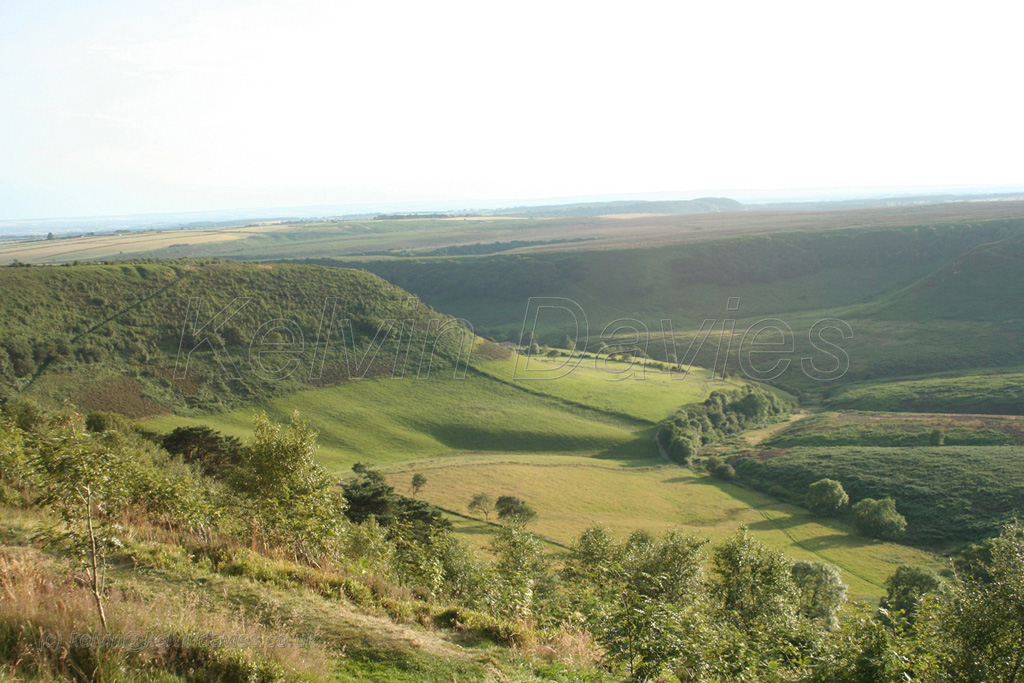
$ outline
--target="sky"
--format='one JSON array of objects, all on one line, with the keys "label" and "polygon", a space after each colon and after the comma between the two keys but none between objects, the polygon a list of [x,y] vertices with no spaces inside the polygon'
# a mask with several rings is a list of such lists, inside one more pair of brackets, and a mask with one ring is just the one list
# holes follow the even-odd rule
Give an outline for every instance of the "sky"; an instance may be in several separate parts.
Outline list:
[{"label": "sky", "polygon": [[1021,3],[813,2],[466,2],[167,0],[0,0],[0,220],[241,208],[451,200],[454,206],[485,200],[642,193],[688,193],[745,189],[953,186],[1024,186],[1019,27],[1024,16]]}]

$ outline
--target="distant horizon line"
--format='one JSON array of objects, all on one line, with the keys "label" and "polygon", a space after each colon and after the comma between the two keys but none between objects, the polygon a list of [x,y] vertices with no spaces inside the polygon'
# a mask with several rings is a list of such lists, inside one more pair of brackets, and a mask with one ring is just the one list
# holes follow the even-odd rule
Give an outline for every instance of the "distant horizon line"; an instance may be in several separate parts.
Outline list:
[{"label": "distant horizon line", "polygon": [[[649,202],[690,201],[700,199],[729,199],[747,206],[757,207],[786,204],[836,203],[868,200],[934,198],[964,196],[990,197],[994,200],[1024,193],[1024,185],[940,185],[936,186],[868,186],[777,189],[769,190],[744,189],[627,193],[528,198],[478,199],[432,199],[355,202],[336,204],[316,204],[175,210],[29,218],[0,218],[0,233],[9,236],[38,234],[50,231],[69,232],[98,229],[105,231],[142,229],[162,227],[186,227],[190,223],[259,220],[284,220],[321,218],[338,218],[386,213],[506,211],[522,208],[622,202]],[[99,228],[98,223],[110,224],[105,228]],[[28,232],[12,232],[20,228]]]}]

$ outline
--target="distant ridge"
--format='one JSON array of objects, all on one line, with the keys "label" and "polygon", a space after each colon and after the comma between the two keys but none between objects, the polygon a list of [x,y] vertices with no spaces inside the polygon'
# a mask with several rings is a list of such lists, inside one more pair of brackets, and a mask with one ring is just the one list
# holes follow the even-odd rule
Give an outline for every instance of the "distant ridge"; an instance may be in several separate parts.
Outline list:
[{"label": "distant ridge", "polygon": [[496,215],[540,217],[563,217],[632,214],[693,214],[745,210],[744,205],[734,199],[716,197],[687,200],[666,200],[662,201],[628,200],[601,202],[591,202],[555,205],[521,206],[491,212]]}]

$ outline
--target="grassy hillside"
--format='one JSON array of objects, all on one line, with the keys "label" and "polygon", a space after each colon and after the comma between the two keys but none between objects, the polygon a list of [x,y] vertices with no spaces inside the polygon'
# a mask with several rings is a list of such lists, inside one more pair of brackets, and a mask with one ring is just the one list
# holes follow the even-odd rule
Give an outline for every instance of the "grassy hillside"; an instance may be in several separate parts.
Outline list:
[{"label": "grassy hillside", "polygon": [[[906,539],[911,542],[937,545],[977,540],[993,534],[1006,522],[1024,512],[1024,448],[1012,446],[960,446],[891,448],[850,446],[766,449],[758,453],[735,457],[731,461],[741,478],[766,490],[801,501],[811,483],[823,478],[840,480],[854,504],[862,498],[892,497],[908,522]],[[785,432],[775,439],[785,439]]]},{"label": "grassy hillside", "polygon": [[[590,455],[611,454],[624,457],[649,457],[656,453],[652,442],[639,439],[635,432],[647,428],[648,424],[534,395],[484,377],[471,376],[464,380],[440,379],[423,381],[383,379],[354,382],[334,387],[304,391],[269,401],[264,406],[270,415],[280,420],[298,409],[320,434],[322,460],[344,474],[352,463],[360,461],[389,462],[435,457],[461,452],[516,453],[584,453]],[[173,426],[201,422],[229,434],[245,436],[251,428],[252,409],[242,408],[198,418],[169,416],[146,420],[149,428],[169,431]]]},{"label": "grassy hillside", "polygon": [[[872,300],[916,283],[974,248],[1021,234],[1024,220],[1003,220],[971,225],[929,225],[876,230],[844,230],[816,233],[787,233],[648,248],[597,250],[582,242],[571,252],[428,259],[362,260],[358,264],[415,293],[434,306],[470,320],[485,330],[520,324],[528,296],[562,296],[572,298],[601,326],[620,316],[637,317],[655,327],[663,316],[678,322],[699,322],[705,316],[724,317],[727,297],[741,296],[740,318],[840,307]],[[542,320],[541,325],[552,332],[552,324]]]},{"label": "grassy hillside", "polygon": [[[0,315],[10,322],[0,332],[0,397],[19,392],[55,403],[71,397],[82,409],[115,408],[130,416],[214,409],[255,401],[309,387],[335,384],[353,377],[391,375],[397,355],[408,359],[409,373],[416,375],[424,349],[430,319],[442,324],[449,319],[412,300],[408,294],[366,272],[284,265],[258,266],[226,262],[173,262],[124,265],[90,265],[0,268]],[[460,333],[456,331],[439,336],[432,372],[452,371],[460,348]],[[364,353],[380,330],[383,343],[377,355]],[[405,338],[399,336],[402,322],[407,320]],[[313,356],[321,339],[320,357]],[[340,323],[349,319],[351,330]]]},{"label": "grassy hillside", "polygon": [[763,445],[770,448],[787,448],[801,446],[890,446],[894,447],[929,446],[937,429],[941,434],[941,440],[946,445],[1024,445],[1024,417],[1016,416],[922,414],[914,413],[889,413],[844,411],[815,414],[799,421],[764,441]]},{"label": "grassy hillside", "polygon": [[[744,334],[761,320],[775,317],[790,327],[791,367],[773,382],[793,393],[819,395],[837,383],[988,367],[1024,365],[1024,320],[1012,303],[1024,299],[1024,281],[1017,276],[1024,220],[1000,220],[967,224],[945,224],[879,229],[774,234],[645,248],[594,250],[584,242],[571,251],[448,258],[415,258],[350,261],[319,260],[326,265],[361,265],[412,292],[439,309],[470,320],[481,334],[518,341],[530,297],[564,297],[578,303],[588,318],[591,349],[608,323],[621,318],[638,318],[652,333],[646,353],[663,361],[671,353],[683,355],[705,319],[713,322],[711,335],[696,359],[703,367],[727,360],[733,372],[740,372],[739,351]],[[853,334],[845,340],[829,339],[848,352],[849,369],[836,380],[823,381],[801,370],[801,358],[810,358],[823,369],[836,361],[812,345],[809,336],[815,323],[825,318],[844,320]],[[569,315],[549,309],[536,319],[540,342],[557,345],[575,327]],[[662,320],[671,320],[676,345],[666,348]]]},{"label": "grassy hillside", "polygon": [[1010,414],[1024,414],[1024,373],[995,373],[990,371],[982,374],[925,378],[913,380],[859,384],[838,391],[828,398],[827,405],[834,408],[845,409],[886,411]]},{"label": "grassy hillside", "polygon": [[670,373],[647,364],[610,361],[604,356],[595,356],[549,359],[520,356],[509,361],[480,361],[474,365],[479,372],[532,393],[554,397],[573,404],[578,404],[652,423],[659,421],[681,405],[701,401],[714,389],[732,385],[720,380],[713,380],[708,370],[696,366],[685,376]]}]

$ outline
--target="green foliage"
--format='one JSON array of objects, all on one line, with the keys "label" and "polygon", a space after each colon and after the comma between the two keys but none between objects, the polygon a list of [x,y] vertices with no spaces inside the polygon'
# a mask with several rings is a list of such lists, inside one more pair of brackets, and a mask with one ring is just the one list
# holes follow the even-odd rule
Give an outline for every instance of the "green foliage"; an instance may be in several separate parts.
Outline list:
[{"label": "green foliage", "polygon": [[524,501],[514,496],[504,495],[498,498],[494,506],[497,512],[499,519],[515,524],[525,524],[536,518],[537,512],[529,505]]},{"label": "green foliage", "polygon": [[1007,527],[992,544],[991,559],[986,565],[987,578],[966,576],[952,582],[948,599],[923,607],[919,620],[929,622],[923,627],[940,646],[936,648],[942,680],[975,683],[994,681],[1014,682],[1024,679],[1024,528],[1016,524]]},{"label": "green foliage", "polygon": [[817,481],[809,487],[805,498],[805,502],[808,508],[817,514],[828,516],[834,516],[841,512],[849,503],[849,498],[841,483],[835,480],[826,478]]},{"label": "green foliage", "polygon": [[426,476],[421,473],[417,473],[413,475],[411,482],[411,486],[414,496],[418,495],[419,491],[426,485],[427,481]]},{"label": "green foliage", "polygon": [[231,481],[233,488],[243,497],[251,518],[253,542],[278,543],[290,548],[295,557],[315,561],[336,551],[345,529],[344,523],[346,507],[344,499],[334,491],[334,482],[313,458],[316,448],[316,435],[295,412],[289,425],[283,426],[272,423],[263,412],[254,416],[254,437],[243,453],[242,466],[236,469]]},{"label": "green foliage", "polygon": [[793,562],[780,552],[770,549],[751,535],[745,526],[732,537],[713,550],[713,566],[717,579],[713,584],[713,596],[728,621],[752,638],[764,641],[765,645],[779,646],[779,638],[795,629],[799,603],[797,587],[793,578]]},{"label": "green foliage", "polygon": [[792,577],[799,594],[799,608],[801,615],[808,619],[820,621],[829,631],[839,628],[839,611],[846,599],[847,587],[842,581],[839,570],[836,566],[821,562],[797,561],[792,568]]},{"label": "green foliage", "polygon": [[668,669],[669,665],[683,654],[685,636],[689,630],[682,614],[663,602],[638,593],[630,593],[625,595],[609,619],[601,639],[611,656],[624,662],[631,681],[650,681],[659,678]]},{"label": "green foliage", "polygon": [[539,539],[520,524],[506,524],[496,533],[491,542],[490,549],[497,561],[494,569],[493,604],[496,611],[507,616],[523,618],[531,615],[534,606],[536,585],[544,568],[544,564]]},{"label": "green foliage", "polygon": [[477,493],[471,499],[467,507],[469,511],[484,515],[485,520],[489,521],[489,515],[495,510],[495,502],[492,496],[486,493]]},{"label": "green foliage", "polygon": [[812,671],[806,679],[807,683],[906,683],[913,680],[935,680],[923,676],[916,679],[910,675],[915,669],[913,658],[916,649],[900,630],[887,627],[879,620],[871,617],[857,616],[843,622],[841,630],[832,637],[824,641],[820,650],[816,655]]},{"label": "green foliage", "polygon": [[392,536],[399,534],[425,542],[435,530],[448,528],[451,524],[445,520],[438,509],[426,502],[398,494],[386,481],[380,472],[358,462],[352,469],[360,477],[344,482],[343,487],[344,498],[347,504],[345,514],[352,522],[361,523],[371,520],[390,530]]},{"label": "green foliage", "polygon": [[19,429],[26,432],[32,431],[40,427],[45,421],[46,417],[44,409],[35,401],[29,398],[21,397],[8,401],[0,407],[0,415]]},{"label": "green foliage", "polygon": [[[685,406],[659,425],[656,438],[671,459],[679,464],[688,465],[701,446],[750,428],[779,420],[789,408],[776,395],[756,386],[749,385],[741,389],[729,391],[713,391],[703,403]],[[722,476],[731,477],[724,468],[720,468]]]},{"label": "green foliage", "polygon": [[895,572],[886,582],[887,593],[880,604],[892,620],[905,620],[908,625],[912,625],[916,619],[918,607],[926,595],[936,593],[941,588],[943,583],[941,577],[935,572],[927,568],[905,565],[900,565]]},{"label": "green foliage", "polygon": [[852,506],[851,511],[852,522],[859,532],[867,536],[884,539],[897,539],[905,533],[907,525],[907,521],[896,509],[895,501],[891,498],[885,498],[880,500],[865,498]]},{"label": "green foliage", "polygon": [[704,467],[707,472],[716,478],[725,481],[732,481],[736,475],[734,468],[720,457],[716,455],[708,456],[704,461]]},{"label": "green foliage", "polygon": [[[170,412],[191,413],[241,405],[315,386],[334,385],[355,377],[373,377],[391,374],[400,345],[397,327],[388,332],[386,321],[413,321],[400,343],[408,344],[410,373],[418,373],[422,356],[437,344],[431,362],[431,374],[451,371],[460,352],[460,334],[428,332],[429,320],[452,320],[421,305],[407,308],[410,295],[366,272],[289,265],[261,266],[195,260],[143,264],[70,266],[63,268],[0,269],[0,315],[12,323],[0,331],[0,393],[24,392],[55,405],[67,397],[86,410],[112,410],[134,417]],[[257,353],[262,342],[262,324],[286,318],[296,340],[286,352],[298,362],[298,369],[284,377],[268,358],[250,357],[251,342]],[[331,329],[326,355],[314,364],[314,343],[325,336],[325,302],[336,301],[336,321],[350,320],[352,329]],[[383,324],[381,350],[363,356]],[[283,332],[264,329],[272,340]]]},{"label": "green foliage", "polygon": [[215,477],[229,476],[231,469],[241,464],[243,459],[241,442],[236,438],[225,436],[205,425],[178,427],[162,438],[161,444],[169,453],[180,456],[185,463],[197,465],[204,474]]},{"label": "green foliage", "polygon": [[26,484],[31,471],[25,450],[23,432],[12,419],[0,416],[0,483],[14,487],[21,487]]}]

